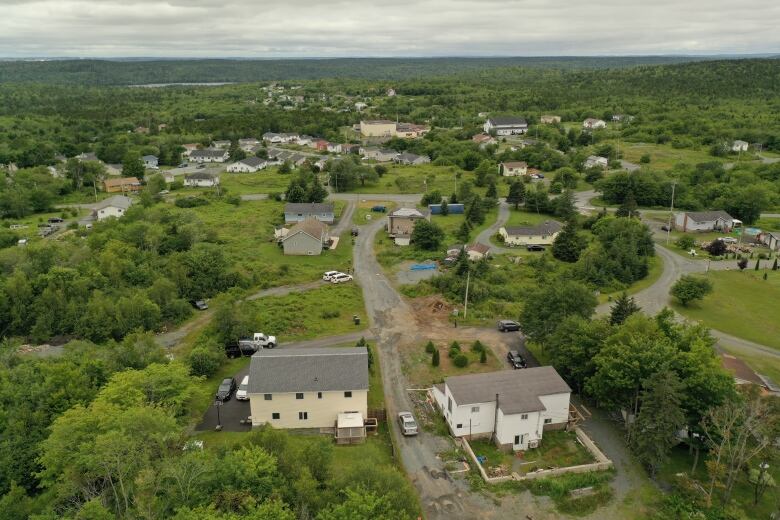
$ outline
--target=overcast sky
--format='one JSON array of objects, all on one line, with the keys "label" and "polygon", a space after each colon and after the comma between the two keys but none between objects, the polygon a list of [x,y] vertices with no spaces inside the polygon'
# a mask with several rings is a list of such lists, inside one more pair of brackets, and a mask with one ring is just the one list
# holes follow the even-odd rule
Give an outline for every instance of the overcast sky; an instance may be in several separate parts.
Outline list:
[{"label": "overcast sky", "polygon": [[496,56],[763,53],[780,51],[780,0],[607,0],[477,0],[237,0],[0,0],[0,57],[56,56],[267,57],[397,56]]}]

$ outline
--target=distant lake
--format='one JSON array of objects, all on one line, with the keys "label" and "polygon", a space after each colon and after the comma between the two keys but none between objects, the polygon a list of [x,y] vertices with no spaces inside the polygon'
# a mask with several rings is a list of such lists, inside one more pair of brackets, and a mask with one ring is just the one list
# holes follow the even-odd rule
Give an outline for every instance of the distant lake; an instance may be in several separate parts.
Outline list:
[{"label": "distant lake", "polygon": [[145,84],[129,85],[129,87],[134,88],[157,88],[173,86],[220,86],[234,84],[234,82],[177,82],[175,83],[155,83]]}]

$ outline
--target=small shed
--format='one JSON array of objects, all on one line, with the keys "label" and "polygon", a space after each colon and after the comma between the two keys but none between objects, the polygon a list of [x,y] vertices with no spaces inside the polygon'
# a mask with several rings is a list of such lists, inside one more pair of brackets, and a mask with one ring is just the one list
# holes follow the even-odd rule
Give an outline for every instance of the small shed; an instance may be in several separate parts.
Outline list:
[{"label": "small shed", "polygon": [[358,412],[347,412],[343,413],[339,413],[337,417],[335,432],[335,439],[337,444],[357,444],[365,442],[366,434],[366,428],[362,414]]}]

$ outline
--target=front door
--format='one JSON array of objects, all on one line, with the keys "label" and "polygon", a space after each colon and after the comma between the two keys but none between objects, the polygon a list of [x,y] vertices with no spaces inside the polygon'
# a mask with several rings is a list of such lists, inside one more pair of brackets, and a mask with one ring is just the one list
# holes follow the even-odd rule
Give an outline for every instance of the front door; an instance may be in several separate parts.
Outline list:
[{"label": "front door", "polygon": [[514,448],[519,448],[523,447],[525,434],[521,434],[519,435],[515,435],[514,438]]}]

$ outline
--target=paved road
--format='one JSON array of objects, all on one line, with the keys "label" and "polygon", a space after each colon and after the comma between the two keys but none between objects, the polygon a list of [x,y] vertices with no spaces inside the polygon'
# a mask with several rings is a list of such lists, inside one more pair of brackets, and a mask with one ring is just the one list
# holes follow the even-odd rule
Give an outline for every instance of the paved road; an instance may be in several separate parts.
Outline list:
[{"label": "paved road", "polygon": [[640,169],[640,165],[624,160],[621,159],[620,162],[622,168],[630,172],[636,171]]},{"label": "paved road", "polygon": [[511,249],[495,246],[491,243],[490,238],[496,235],[501,227],[505,225],[509,218],[510,214],[510,205],[507,203],[505,198],[501,198],[499,202],[497,219],[490,227],[484,230],[476,237],[475,241],[478,243],[489,246],[494,254],[506,253],[512,251]]}]

